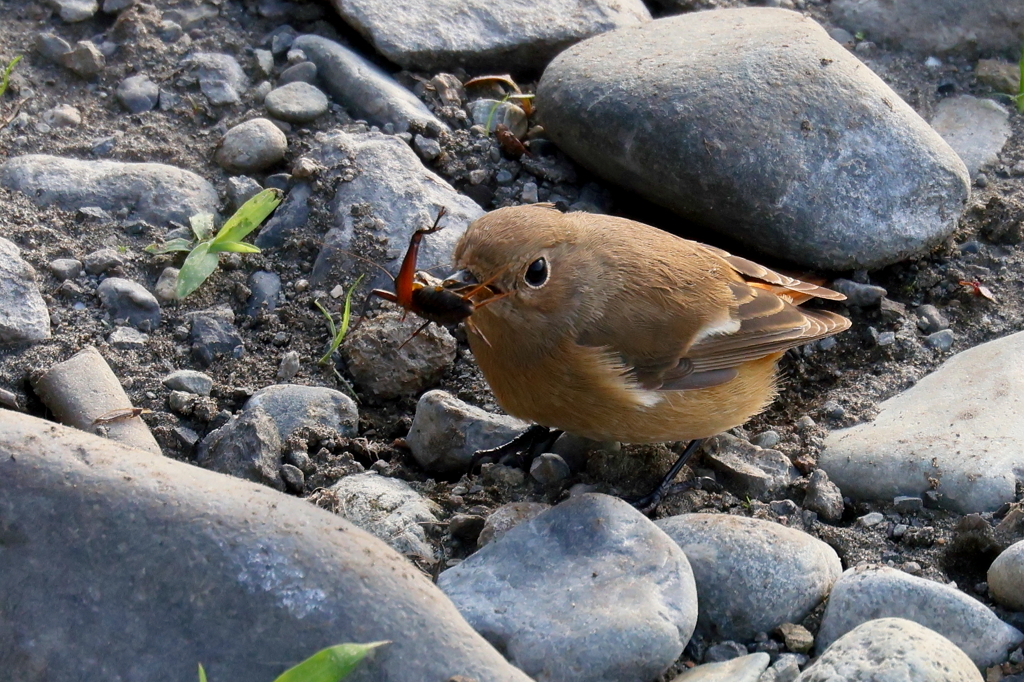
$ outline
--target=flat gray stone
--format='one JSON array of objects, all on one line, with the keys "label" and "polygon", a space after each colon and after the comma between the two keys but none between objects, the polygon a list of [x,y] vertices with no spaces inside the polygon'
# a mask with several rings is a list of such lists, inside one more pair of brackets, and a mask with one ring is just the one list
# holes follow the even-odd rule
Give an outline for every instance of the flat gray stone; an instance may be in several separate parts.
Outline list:
[{"label": "flat gray stone", "polygon": [[1024,448],[1024,333],[1017,333],[976,347],[952,357],[910,389],[879,404],[879,415],[872,421],[828,434],[818,464],[849,498],[889,501],[900,495],[922,497],[926,491],[937,491],[941,507],[963,513],[990,511],[1016,499],[1016,485],[1020,478],[1020,454]]},{"label": "flat gray stone", "polygon": [[[201,90],[212,105],[228,105],[240,103],[242,97],[249,85],[249,79],[234,57],[226,54],[201,52],[186,56],[181,63],[181,68],[195,73]],[[183,28],[188,29],[186,25],[182,24]]]},{"label": "flat gray stone", "polygon": [[768,667],[771,657],[766,653],[760,652],[717,663],[711,663],[697,666],[673,679],[672,682],[758,682],[761,675]]},{"label": "flat gray stone", "polygon": [[842,570],[841,563],[835,551],[823,542],[803,532],[764,520],[721,514],[685,514],[659,520],[655,523],[672,538],[687,555],[696,580],[700,609],[697,632],[703,636],[750,641],[758,632],[770,632],[785,622],[800,622],[826,597]]},{"label": "flat gray stone", "polygon": [[353,400],[342,393],[328,388],[291,385],[273,385],[256,392],[246,403],[241,412],[224,426],[208,434],[200,444],[197,453],[197,462],[202,466],[237,477],[263,483],[279,490],[285,489],[280,475],[284,445],[291,435],[301,430],[325,436],[336,435],[351,437],[357,433],[358,412]]},{"label": "flat gray stone", "polygon": [[343,642],[390,641],[346,678],[346,682],[393,680],[447,680],[455,674],[483,682],[530,682],[467,625],[447,598],[422,573],[379,540],[303,500],[7,410],[0,410],[0,515],[3,521],[3,549],[0,553],[0,602],[6,606],[0,636],[4,643],[5,677],[14,680],[50,680],[195,680],[197,663],[203,664],[211,680],[268,680],[324,647]]},{"label": "flat gray stone", "polygon": [[789,458],[779,451],[762,448],[724,432],[705,441],[703,448],[707,464],[718,473],[725,484],[736,494],[758,498],[777,491],[783,490],[799,477],[799,473],[793,465]]},{"label": "flat gray stone", "polygon": [[1002,53],[1015,59],[1019,57],[1021,36],[1024,31],[1024,6],[1018,2],[1001,0],[835,0],[830,4],[833,21],[852,32],[863,32],[868,40],[889,44],[924,55],[953,53],[968,56],[981,54]]},{"label": "flat gray stone", "polygon": [[417,556],[430,561],[436,560],[436,552],[426,538],[426,526],[439,524],[437,515],[441,510],[437,504],[423,497],[403,481],[369,472],[345,476],[329,488],[317,494],[316,501],[321,506],[327,504],[328,508],[362,529],[379,538],[401,554]]},{"label": "flat gray stone", "polygon": [[95,0],[55,0],[61,19],[65,22],[70,23],[74,23],[86,20],[91,18],[99,11],[99,3]]},{"label": "flat gray stone", "polygon": [[116,327],[108,336],[108,341],[112,347],[122,349],[139,349],[144,348],[149,339],[149,336],[131,327]]},{"label": "flat gray stone", "polygon": [[109,161],[84,161],[46,155],[25,155],[11,158],[0,165],[0,185],[21,192],[40,205],[56,204],[62,208],[72,210],[91,206],[114,212],[124,209],[130,210],[129,219],[138,219],[154,225],[163,226],[173,221],[186,225],[190,216],[201,213],[216,213],[219,203],[217,192],[211,184],[196,174],[167,165],[150,163],[125,163]]},{"label": "flat gray stone", "polygon": [[966,95],[940,101],[930,124],[956,152],[964,162],[973,180],[982,168],[999,160],[999,155],[1011,134],[1008,110],[991,99],[982,99]]},{"label": "flat gray stone", "polygon": [[0,342],[5,343],[38,341],[50,338],[50,319],[47,307],[38,288],[35,269],[20,257],[20,250],[15,244],[4,238],[0,238]]},{"label": "flat gray stone", "polygon": [[[447,130],[447,126],[434,116],[426,106],[411,92],[396,82],[391,76],[357,53],[336,42],[319,36],[306,35],[297,37],[292,47],[303,51],[316,66],[318,75],[332,97],[354,117],[363,119],[374,125],[383,126],[391,122],[396,132],[407,132],[411,123],[421,127],[431,126],[438,130]],[[387,12],[389,16],[393,15],[396,8],[389,5]],[[432,15],[439,10],[433,8],[428,11]]]},{"label": "flat gray stone", "polygon": [[653,523],[622,500],[605,495],[587,494],[578,496],[516,526],[456,566],[440,574],[438,584],[477,631],[503,651],[512,663],[539,681],[631,682],[656,678],[678,658],[692,634],[697,615],[697,595],[687,558]]},{"label": "flat gray stone", "polygon": [[987,581],[991,595],[1000,604],[1015,611],[1024,611],[1024,540],[1015,543],[1003,551],[990,566],[987,573]]},{"label": "flat gray stone", "polygon": [[913,621],[940,634],[959,646],[975,665],[983,668],[1005,661],[1008,652],[1024,641],[1024,634],[999,619],[982,603],[955,588],[886,567],[862,566],[845,571],[833,587],[816,640],[817,651],[822,652],[844,635],[862,623],[879,618],[902,618]]},{"label": "flat gray stone", "polygon": [[385,5],[373,0],[331,0],[340,15],[370,41],[379,52],[392,61],[410,70],[431,71],[462,66],[478,69],[499,68],[515,72],[541,68],[564,48],[587,37],[620,27],[640,25],[650,19],[650,13],[640,0],[551,0],[539,3],[497,3],[484,0],[423,0],[395,5]]},{"label": "flat gray stone", "polygon": [[914,622],[899,618],[883,618],[863,623],[834,643],[819,659],[796,678],[796,682],[905,682],[911,681],[944,682],[982,682],[983,677],[969,657],[945,637]]},{"label": "flat gray stone", "polygon": [[547,67],[537,89],[537,106],[546,131],[562,150],[597,174],[766,254],[815,269],[877,268],[936,245],[952,233],[969,196],[969,174],[953,150],[899,96],[812,20],[794,12],[770,8],[743,8],[690,13],[600,35],[565,50]]},{"label": "flat gray stone", "polygon": [[283,160],[288,148],[287,136],[273,123],[266,118],[256,118],[237,125],[228,130],[220,141],[214,159],[221,167],[231,172],[243,174],[264,170]]},{"label": "flat gray stone", "polygon": [[296,81],[281,86],[268,93],[263,103],[271,115],[278,119],[293,123],[306,123],[314,120],[328,111],[329,101],[322,91],[313,85],[300,81]]},{"label": "flat gray stone", "polygon": [[240,356],[244,343],[235,324],[234,310],[227,306],[221,306],[216,308],[198,311],[190,315],[192,323],[190,334],[192,356],[204,367],[210,366],[219,356]]},{"label": "flat gray stone", "polygon": [[423,394],[418,401],[413,421],[406,441],[416,461],[427,471],[449,473],[467,472],[476,450],[492,448],[507,443],[530,425],[513,417],[491,413],[464,402],[442,390],[433,390]]},{"label": "flat gray stone", "polygon": [[98,286],[96,293],[113,320],[126,320],[133,326],[147,332],[160,325],[162,314],[161,308],[154,295],[137,283],[123,278],[109,277]]},{"label": "flat gray stone", "polygon": [[213,379],[204,373],[192,370],[182,369],[173,372],[162,379],[161,383],[168,389],[185,391],[191,394],[209,396],[213,386]]},{"label": "flat gray stone", "polygon": [[159,86],[144,74],[139,74],[123,79],[117,88],[116,93],[118,101],[131,113],[141,113],[155,109],[159,101]]},{"label": "flat gray stone", "polygon": [[[319,147],[309,154],[322,166],[331,169],[320,180],[337,188],[328,205],[332,206],[334,225],[325,237],[310,278],[314,285],[351,278],[360,273],[368,273],[373,284],[389,288],[392,284],[364,262],[350,257],[353,251],[386,267],[393,275],[397,274],[414,230],[432,225],[440,208],[444,207],[447,213],[441,222],[443,229],[423,239],[419,254],[420,268],[451,264],[455,245],[470,223],[485,213],[471,198],[457,192],[439,176],[425,168],[410,147],[398,138],[375,133],[350,135],[341,131],[317,135]],[[345,158],[349,160],[347,167],[339,166]]]},{"label": "flat gray stone", "polygon": [[90,79],[102,72],[105,67],[105,56],[93,42],[87,40],[77,42],[71,51],[60,56],[59,63],[84,79]]}]

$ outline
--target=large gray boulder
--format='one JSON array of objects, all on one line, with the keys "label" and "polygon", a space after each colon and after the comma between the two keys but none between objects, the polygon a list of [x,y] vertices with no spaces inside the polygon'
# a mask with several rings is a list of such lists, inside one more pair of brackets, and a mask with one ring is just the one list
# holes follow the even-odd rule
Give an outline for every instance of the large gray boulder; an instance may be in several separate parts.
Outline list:
[{"label": "large gray boulder", "polygon": [[385,57],[407,69],[426,71],[463,66],[473,70],[497,68],[515,72],[541,68],[565,47],[590,36],[624,26],[634,26],[650,20],[650,13],[641,0],[547,0],[543,2],[491,2],[487,0],[424,0],[389,3],[378,0],[332,0],[333,5],[345,20],[368,39]]},{"label": "large gray boulder", "polygon": [[952,233],[969,195],[969,178],[964,164],[953,151],[899,96],[812,20],[794,12],[766,7],[690,13],[596,36],[563,52],[547,67],[537,89],[537,105],[546,131],[565,152],[598,174],[766,254],[808,267],[835,269],[880,267],[935,245]]},{"label": "large gray boulder", "polygon": [[0,643],[0,662],[6,679],[33,682],[48,680],[194,680],[200,662],[213,680],[268,680],[325,646],[346,642],[390,641],[345,681],[393,680],[447,680],[456,675],[485,682],[529,682],[466,624],[446,597],[424,575],[381,541],[309,503],[248,483],[10,411],[0,410]]},{"label": "large gray boulder", "polygon": [[921,496],[929,489],[938,493],[940,506],[962,513],[992,511],[1016,499],[1016,488],[1021,478],[1020,462],[1024,439],[1024,333],[1019,333],[975,347],[956,355],[910,389],[881,403],[875,420],[830,433],[818,463],[845,495],[858,499],[890,500],[899,495]]}]

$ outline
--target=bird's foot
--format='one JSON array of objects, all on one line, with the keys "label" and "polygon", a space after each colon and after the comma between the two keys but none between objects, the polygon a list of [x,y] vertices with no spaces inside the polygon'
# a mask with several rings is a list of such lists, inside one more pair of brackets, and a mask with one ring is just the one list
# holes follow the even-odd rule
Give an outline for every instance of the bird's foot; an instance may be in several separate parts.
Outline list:
[{"label": "bird's foot", "polygon": [[656,488],[650,494],[632,502],[632,506],[642,513],[649,514],[655,510],[672,485],[675,478],[702,442],[700,438],[690,442]]},{"label": "bird's foot", "polygon": [[474,470],[483,463],[497,463],[527,469],[535,458],[549,449],[563,432],[540,425],[533,425],[508,442],[495,448],[476,451],[472,460],[470,470]]}]

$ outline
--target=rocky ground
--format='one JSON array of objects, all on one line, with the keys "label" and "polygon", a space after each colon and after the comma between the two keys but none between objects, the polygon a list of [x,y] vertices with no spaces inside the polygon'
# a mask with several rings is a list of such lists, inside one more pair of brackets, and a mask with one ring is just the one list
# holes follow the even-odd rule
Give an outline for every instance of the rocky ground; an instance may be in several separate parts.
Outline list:
[{"label": "rocky ground", "polygon": [[[689,467],[697,488],[674,491],[654,514],[659,520],[696,511],[777,522],[833,548],[817,567],[834,582],[840,570],[874,563],[954,587],[1020,628],[1024,618],[990,593],[987,572],[998,552],[1024,536],[1014,515],[1016,491],[983,509],[944,504],[942,488],[883,502],[849,496],[839,501],[818,462],[831,432],[876,418],[880,403],[909,389],[955,354],[1024,329],[1024,253],[1020,246],[1024,204],[1024,121],[970,50],[937,57],[845,32],[828,2],[784,3],[817,20],[928,122],[956,97],[968,94],[1001,102],[990,135],[972,117],[944,129],[971,172],[971,197],[954,230],[936,245],[890,265],[811,272],[809,264],[762,253],[685,220],[576,164],[547,137],[542,108],[528,123],[503,103],[497,110],[528,144],[531,154],[516,159],[485,129],[495,105],[473,107],[473,97],[503,97],[494,84],[462,86],[493,68],[416,68],[389,54],[391,62],[325,4],[264,1],[104,3],[101,12],[82,4],[0,0],[0,63],[21,54],[0,110],[0,233],[32,267],[50,333],[36,321],[0,340],[0,405],[38,417],[55,417],[38,384],[41,373],[91,345],[97,348],[166,456],[256,480],[354,519],[367,495],[411,505],[396,523],[391,543],[433,578],[464,561],[502,524],[492,513],[528,517],[543,507],[504,508],[509,503],[557,504],[576,492],[604,492],[630,499],[648,492],[678,451],[678,443],[652,446],[562,443],[557,457],[532,476],[500,467],[466,474],[465,453],[500,442],[516,425],[477,414],[469,406],[499,412],[461,334],[433,328],[399,350],[417,325],[377,305],[330,363],[318,364],[329,340],[319,302],[337,314],[358,272],[368,275],[355,293],[356,308],[385,277],[349,253],[394,268],[413,226],[427,227],[438,205],[450,206],[451,236],[429,237],[420,265],[441,267],[458,230],[485,210],[537,201],[630,217],[784,268],[835,282],[850,300],[833,308],[854,320],[850,331],[785,355],[778,398],[766,412],[711,444]],[[167,288],[168,268],[181,266],[182,257],[144,252],[202,209],[228,215],[258,184],[284,189],[288,197],[255,254],[229,255],[198,292],[179,302]],[[782,679],[807,662],[807,648],[772,627],[717,630],[698,623],[698,635],[661,680],[699,663],[757,651],[770,654]],[[349,46],[396,80],[416,96],[393,95],[389,122],[378,121],[337,93],[346,83],[325,74],[330,58],[314,40],[291,47],[296,34],[315,34]],[[190,171],[201,179],[155,178],[153,207],[143,206],[126,170],[94,178],[92,167],[42,164],[14,171],[10,164],[31,153],[78,160],[159,163]],[[294,405],[328,401],[336,418],[267,441],[261,426]],[[462,459],[425,469],[436,448],[426,431],[466,433]],[[950,380],[980,406],[1005,407],[987,385],[973,386],[969,368]],[[249,399],[277,383],[329,388],[344,394],[262,395],[266,418]],[[847,630],[837,625],[825,635],[820,597],[794,619],[830,641]],[[426,389],[441,389],[463,402],[429,417],[420,396]],[[1010,658],[968,651],[975,664],[1015,673],[1023,659],[1018,649]],[[764,457],[747,442],[781,454],[786,475],[743,467]],[[425,190],[405,208],[399,198],[409,183],[429,184],[424,167],[452,185]],[[409,483],[384,492],[361,488],[364,470]],[[327,92],[298,91],[264,102],[272,87],[309,80]],[[748,3],[736,1],[653,8],[655,16]],[[542,63],[513,72],[524,93],[535,92]],[[116,277],[142,287],[128,288],[105,297],[99,285]],[[85,395],[73,409],[91,411],[83,425],[117,405],[90,405]],[[29,281],[15,255],[1,254],[16,280]],[[265,128],[238,131],[238,124],[260,117],[277,120]],[[448,574],[446,591],[455,598],[466,575]],[[783,545],[778,562],[802,555],[801,545]],[[256,462],[238,458],[236,443],[252,444]],[[235,65],[196,58],[201,52],[229,56]],[[309,77],[307,57],[317,63],[320,78]],[[553,627],[533,614],[538,633]],[[741,113],[728,126],[746,125]]]}]

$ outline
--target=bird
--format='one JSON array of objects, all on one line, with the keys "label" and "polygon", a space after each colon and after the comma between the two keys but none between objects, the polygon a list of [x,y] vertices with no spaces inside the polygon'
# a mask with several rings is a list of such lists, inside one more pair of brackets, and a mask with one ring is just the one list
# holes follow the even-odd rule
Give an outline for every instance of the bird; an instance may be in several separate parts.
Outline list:
[{"label": "bird", "polygon": [[787,276],[720,249],[683,238],[639,222],[610,215],[559,211],[550,203],[497,208],[474,221],[462,235],[453,253],[457,272],[446,280],[453,289],[476,285],[473,314],[466,330],[469,346],[499,406],[508,414],[535,425],[507,445],[478,453],[478,457],[513,452],[531,445],[534,455],[544,451],[562,431],[594,440],[629,443],[690,442],[671,473],[645,503],[656,503],[701,440],[740,425],[769,405],[777,393],[777,362],[787,350],[840,332],[851,326],[848,318],[827,310],[799,308],[798,304],[811,298],[845,300],[839,292]]}]

